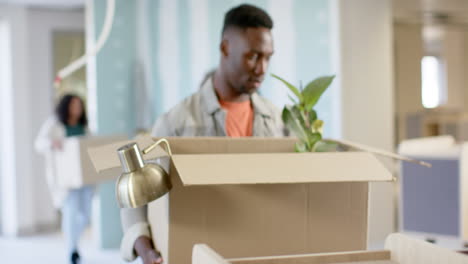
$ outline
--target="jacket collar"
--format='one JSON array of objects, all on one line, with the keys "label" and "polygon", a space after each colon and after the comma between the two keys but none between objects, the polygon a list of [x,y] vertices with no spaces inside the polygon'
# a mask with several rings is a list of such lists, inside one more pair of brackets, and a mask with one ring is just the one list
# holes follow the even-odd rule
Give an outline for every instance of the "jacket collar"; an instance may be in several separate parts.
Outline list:
[{"label": "jacket collar", "polygon": [[[199,92],[201,95],[201,101],[203,109],[207,114],[211,115],[218,111],[222,109],[219,103],[217,95],[216,95],[212,77],[206,81],[202,85]],[[272,114],[267,105],[264,99],[260,97],[257,93],[253,93],[250,99],[254,109],[254,113],[267,117],[271,117]]]},{"label": "jacket collar", "polygon": [[202,85],[199,92],[201,96],[201,103],[204,110],[207,114],[211,115],[220,110],[221,110],[221,106],[220,105],[213,85],[213,81],[212,77],[208,79],[202,84]]}]

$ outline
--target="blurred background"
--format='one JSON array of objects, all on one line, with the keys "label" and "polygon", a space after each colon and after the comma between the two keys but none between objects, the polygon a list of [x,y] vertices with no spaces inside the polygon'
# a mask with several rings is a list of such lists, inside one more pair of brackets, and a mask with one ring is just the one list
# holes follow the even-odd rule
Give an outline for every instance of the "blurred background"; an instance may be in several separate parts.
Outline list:
[{"label": "blurred background", "polygon": [[[235,1],[229,0],[117,0],[113,27],[108,40],[100,52],[88,60],[87,66],[64,80],[58,89],[52,85],[59,70],[92,48],[103,27],[106,10],[106,0],[0,0],[0,255],[8,260],[1,263],[20,263],[41,259],[40,263],[61,263],[66,258],[60,231],[60,214],[54,209],[46,184],[43,158],[34,151],[33,143],[41,125],[52,113],[58,98],[70,90],[85,98],[91,132],[100,135],[124,134],[131,137],[142,131],[149,131],[157,117],[198,89],[205,74],[216,67],[219,59],[219,45],[224,13],[233,6],[246,2],[264,8],[273,18],[275,25],[273,31],[275,51],[269,70],[296,84],[305,83],[321,75],[336,74],[337,78],[316,107],[325,124],[325,137],[346,139],[395,152],[402,140],[448,134],[458,141],[468,140],[468,2],[463,0],[270,0]],[[114,181],[98,185],[92,208],[92,224],[83,241],[85,263],[123,263],[118,252],[121,236],[119,213],[114,194]],[[387,234],[401,230],[399,223],[399,189],[397,183],[374,183],[371,190],[369,246],[380,248]],[[288,102],[286,88],[268,76],[259,92],[280,107]],[[384,161],[396,176],[400,167],[391,161]]]}]

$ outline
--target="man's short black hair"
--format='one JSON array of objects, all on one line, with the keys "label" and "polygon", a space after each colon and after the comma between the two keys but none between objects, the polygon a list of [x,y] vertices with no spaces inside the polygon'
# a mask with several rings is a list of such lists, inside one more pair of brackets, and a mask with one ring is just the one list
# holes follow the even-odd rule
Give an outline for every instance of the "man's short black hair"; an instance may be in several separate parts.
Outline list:
[{"label": "man's short black hair", "polygon": [[270,16],[262,9],[252,5],[247,4],[243,4],[229,10],[226,14],[224,19],[224,23],[222,33],[224,33],[228,28],[233,27],[241,28],[242,29],[264,27],[264,28],[273,29],[273,22]]}]

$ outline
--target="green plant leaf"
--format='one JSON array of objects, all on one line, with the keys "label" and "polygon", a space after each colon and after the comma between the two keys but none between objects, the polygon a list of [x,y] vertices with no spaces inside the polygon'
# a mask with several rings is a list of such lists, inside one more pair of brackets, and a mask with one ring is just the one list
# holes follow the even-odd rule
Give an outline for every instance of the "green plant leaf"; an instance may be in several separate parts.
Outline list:
[{"label": "green plant leaf", "polygon": [[300,123],[304,130],[308,130],[307,129],[306,121],[307,119],[303,111],[302,111],[298,105],[295,105],[290,108],[290,111],[294,112],[293,113],[294,117],[298,119]]},{"label": "green plant leaf", "polygon": [[303,101],[303,96],[297,87],[296,87],[280,77],[274,74],[270,74],[273,75],[271,76],[279,80],[285,84],[297,97],[300,103]]},{"label": "green plant leaf", "polygon": [[288,95],[293,104],[292,106],[284,106],[282,114],[282,119],[285,125],[299,140],[295,145],[295,151],[299,152],[314,151],[327,151],[331,149],[336,149],[336,145],[327,143],[322,138],[323,121],[318,119],[317,112],[313,109],[316,104],[322,95],[331,84],[335,76],[326,76],[318,78],[309,83],[306,87],[302,87],[302,81],[299,89],[293,85],[276,75],[272,74],[273,77],[283,82],[296,97]]},{"label": "green plant leaf", "polygon": [[313,124],[317,118],[318,117],[316,111],[312,109],[313,110],[308,111],[308,114],[309,124]]},{"label": "green plant leaf", "polygon": [[321,141],[316,142],[316,143],[314,146],[313,151],[318,152],[333,152],[338,150],[338,144],[321,140]]},{"label": "green plant leaf", "polygon": [[323,133],[323,128],[324,122],[322,120],[318,119],[317,119],[312,123],[311,127],[311,131],[315,133],[321,133],[319,134]]},{"label": "green plant leaf", "polygon": [[306,110],[311,110],[316,104],[321,96],[329,86],[332,82],[335,77],[336,76],[323,76],[325,77],[320,77],[310,82],[305,88],[302,93],[303,101],[306,107]]},{"label": "green plant leaf", "polygon": [[294,112],[290,106],[286,106],[283,108],[282,115],[282,119],[287,128],[294,133],[297,137],[299,139],[302,141],[306,142],[308,138],[307,133],[304,129],[299,118]]},{"label": "green plant leaf", "polygon": [[308,139],[308,145],[309,151],[313,151],[315,144],[322,139],[322,137],[320,133],[314,133],[310,131],[307,133]]},{"label": "green plant leaf", "polygon": [[300,153],[304,152],[308,152],[307,147],[306,149],[306,144],[303,142],[296,142],[294,148],[295,148],[295,152],[300,152]]},{"label": "green plant leaf", "polygon": [[298,103],[295,98],[294,98],[290,95],[288,95],[289,98],[294,105],[298,104]]}]

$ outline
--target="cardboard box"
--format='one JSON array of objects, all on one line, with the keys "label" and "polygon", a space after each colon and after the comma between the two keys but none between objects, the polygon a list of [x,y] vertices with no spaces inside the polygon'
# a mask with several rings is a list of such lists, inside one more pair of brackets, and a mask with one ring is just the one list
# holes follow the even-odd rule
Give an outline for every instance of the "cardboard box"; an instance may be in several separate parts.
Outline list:
[{"label": "cardboard box", "polygon": [[[392,181],[392,176],[373,155],[365,152],[319,153],[292,153],[295,139],[249,138],[238,139],[226,138],[169,138],[172,152],[170,175],[174,187],[169,194],[149,204],[149,218],[154,240],[168,264],[187,264],[191,262],[191,251],[194,244],[206,243],[228,258],[281,254],[299,254],[315,252],[328,252],[362,250],[367,248],[369,181]],[[89,150],[97,170],[105,173],[120,168],[116,150],[127,142]],[[144,159],[157,158],[162,153],[149,153]],[[140,149],[147,146],[152,142],[139,140]]]},{"label": "cardboard box", "polygon": [[463,241],[468,241],[468,143],[457,144],[452,136],[441,136],[407,140],[401,143],[399,149],[401,154],[429,162],[434,166],[429,170],[412,164],[402,163],[400,167],[400,187],[401,191],[400,200],[400,231],[422,237],[436,240],[440,238],[458,240],[459,246],[463,246]]},{"label": "cardboard box", "polygon": [[58,186],[68,188],[78,188],[87,185],[99,183],[109,180],[114,180],[115,176],[97,173],[92,164],[87,151],[89,147],[105,145],[114,142],[118,142],[123,140],[124,136],[110,136],[106,137],[96,136],[91,137],[71,137],[67,138],[63,141],[62,150],[56,151],[53,152],[54,166],[54,173]]},{"label": "cardboard box", "polygon": [[321,254],[308,254],[300,255],[278,256],[248,258],[232,259],[226,259],[206,245],[202,244],[195,245],[193,249],[192,264],[290,264],[327,264],[331,263],[336,264],[341,263],[356,264],[360,263],[365,264],[426,264],[430,263],[439,264],[443,263],[458,264],[468,264],[468,256],[463,255],[440,247],[399,234],[390,234],[386,240],[385,247],[386,250],[376,251],[363,251]]}]

